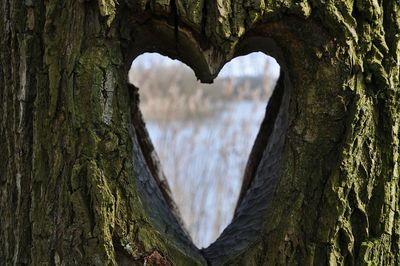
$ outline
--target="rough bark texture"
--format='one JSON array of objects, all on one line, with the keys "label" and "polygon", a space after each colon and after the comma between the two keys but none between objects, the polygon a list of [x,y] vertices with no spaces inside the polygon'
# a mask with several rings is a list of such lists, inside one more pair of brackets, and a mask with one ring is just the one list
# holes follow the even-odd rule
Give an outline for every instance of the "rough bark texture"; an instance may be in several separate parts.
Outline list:
[{"label": "rough bark texture", "polygon": [[[399,127],[400,123],[400,4],[398,0],[270,0],[203,1],[173,0],[112,0],[30,1],[1,0],[0,12],[0,265],[296,265],[400,265]],[[211,82],[223,65],[233,57],[255,51],[261,51],[275,57],[283,70],[279,109],[268,111],[266,121],[274,121],[274,125],[263,125],[259,136],[268,131],[268,138],[255,147],[256,158],[246,176],[241,199],[232,222],[217,241],[201,252],[190,241],[171,208],[174,208],[152,147],[138,112],[136,92],[127,85],[127,72],[133,59],[145,51],[155,51],[186,62],[203,82]]]}]

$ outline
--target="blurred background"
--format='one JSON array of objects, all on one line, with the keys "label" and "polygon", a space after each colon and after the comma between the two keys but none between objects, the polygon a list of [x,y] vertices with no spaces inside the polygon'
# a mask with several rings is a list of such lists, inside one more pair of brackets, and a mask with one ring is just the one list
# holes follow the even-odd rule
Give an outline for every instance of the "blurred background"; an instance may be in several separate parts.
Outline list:
[{"label": "blurred background", "polygon": [[129,81],[140,89],[140,105],[150,136],[159,156],[175,200],[180,210],[185,225],[192,237],[193,241],[199,248],[206,247],[214,241],[231,221],[240,189],[245,166],[257,133],[265,113],[265,109],[279,75],[279,66],[274,59],[260,52],[238,57],[226,64],[213,84],[203,84],[197,81],[193,71],[183,63],[155,53],[145,53],[135,59],[129,72]]}]

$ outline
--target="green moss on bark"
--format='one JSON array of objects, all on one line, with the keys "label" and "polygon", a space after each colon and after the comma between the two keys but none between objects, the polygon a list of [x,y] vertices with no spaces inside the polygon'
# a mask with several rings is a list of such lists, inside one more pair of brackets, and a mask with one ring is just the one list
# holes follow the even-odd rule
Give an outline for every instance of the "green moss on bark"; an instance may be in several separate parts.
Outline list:
[{"label": "green moss on bark", "polygon": [[[0,207],[2,211],[0,237],[0,264],[65,265],[74,264],[114,265],[126,263],[142,264],[155,252],[174,265],[205,265],[206,261],[199,251],[180,242],[159,227],[150,216],[149,204],[140,196],[134,174],[136,165],[132,163],[131,104],[125,77],[133,49],[135,54],[151,49],[166,53],[190,62],[205,80],[210,80],[226,61],[239,54],[259,50],[270,53],[277,58],[292,83],[290,104],[287,111],[292,121],[287,131],[280,176],[271,205],[257,239],[230,251],[224,249],[209,261],[212,265],[308,265],[315,264],[398,265],[400,260],[399,160],[400,92],[399,84],[400,38],[400,13],[398,1],[355,0],[341,1],[304,0],[300,1],[123,1],[118,3],[114,0],[25,2],[5,0],[0,9],[0,63],[0,149]],[[151,28],[164,33],[165,43],[159,43]],[[138,36],[130,36],[131,32],[140,32]],[[241,242],[238,235],[232,237]]]}]

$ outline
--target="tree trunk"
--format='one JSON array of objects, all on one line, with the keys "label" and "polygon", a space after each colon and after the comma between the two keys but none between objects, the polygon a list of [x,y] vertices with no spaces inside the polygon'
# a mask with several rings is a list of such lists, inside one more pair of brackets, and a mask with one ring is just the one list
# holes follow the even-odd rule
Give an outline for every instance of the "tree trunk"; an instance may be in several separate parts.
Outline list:
[{"label": "tree trunk", "polygon": [[[107,0],[33,1],[2,0],[0,10],[0,189],[0,265],[328,265],[400,265],[399,109],[400,33],[400,3],[396,0],[325,0],[229,1]],[[282,74],[249,160],[235,217],[216,242],[201,251],[195,247],[180,224],[180,219],[140,114],[136,87],[127,85],[127,73],[133,58],[150,50],[175,58],[189,65],[203,82],[211,82],[225,63],[234,57],[256,51],[262,51],[276,58],[281,66]]]}]

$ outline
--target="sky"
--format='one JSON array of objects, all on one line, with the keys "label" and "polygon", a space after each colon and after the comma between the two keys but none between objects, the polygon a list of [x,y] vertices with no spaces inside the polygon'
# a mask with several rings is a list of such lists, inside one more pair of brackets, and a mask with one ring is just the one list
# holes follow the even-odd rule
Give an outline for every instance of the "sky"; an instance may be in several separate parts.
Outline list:
[{"label": "sky", "polygon": [[[220,77],[235,76],[254,76],[263,75],[265,68],[268,72],[268,75],[277,79],[279,77],[279,73],[280,69],[278,64],[275,59],[261,52],[256,52],[243,56],[237,57],[233,59],[225,65],[221,71],[218,76]],[[144,53],[138,57],[133,61],[132,66],[137,64],[142,66],[146,68],[150,68],[155,64],[161,64],[166,65],[173,64],[177,64],[181,63],[180,61],[171,59],[168,57],[161,55],[157,53]]]}]

